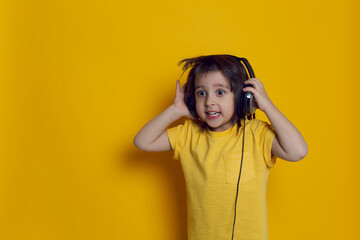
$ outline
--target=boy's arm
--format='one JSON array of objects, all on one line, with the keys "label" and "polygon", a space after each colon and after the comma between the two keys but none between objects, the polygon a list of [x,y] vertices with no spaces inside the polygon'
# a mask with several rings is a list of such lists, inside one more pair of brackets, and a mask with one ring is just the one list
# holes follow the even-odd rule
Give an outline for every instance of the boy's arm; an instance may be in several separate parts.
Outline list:
[{"label": "boy's arm", "polygon": [[167,135],[166,128],[172,123],[180,118],[184,116],[194,119],[190,113],[184,101],[184,86],[180,91],[180,83],[178,79],[176,86],[176,94],[175,98],[174,103],[159,115],[146,124],[138,133],[134,138],[134,142],[135,146],[142,150],[147,151],[164,151],[171,150],[171,146]]},{"label": "boy's arm", "polygon": [[270,121],[276,132],[272,145],[272,154],[282,159],[290,161],[298,161],[302,159],[306,156],[308,151],[308,147],[300,132],[298,130],[280,111],[273,103],[266,107],[264,111]]},{"label": "boy's arm", "polygon": [[166,132],[166,128],[173,122],[180,118],[181,116],[174,106],[172,104],[164,111],[159,115],[146,124],[137,134],[134,139],[134,143],[136,147],[144,151],[166,151],[171,150],[171,146]]},{"label": "boy's arm", "polygon": [[263,85],[257,78],[252,78],[245,81],[246,84],[250,84],[254,87],[248,87],[244,88],[244,91],[248,91],[253,93],[255,97],[258,106],[260,110],[264,111],[272,125],[275,128],[276,134],[272,144],[272,154],[282,159],[290,161],[298,161],[302,159],[306,156],[308,151],[308,147],[304,139],[301,134],[297,129],[280,111],[271,101],[267,95]]}]

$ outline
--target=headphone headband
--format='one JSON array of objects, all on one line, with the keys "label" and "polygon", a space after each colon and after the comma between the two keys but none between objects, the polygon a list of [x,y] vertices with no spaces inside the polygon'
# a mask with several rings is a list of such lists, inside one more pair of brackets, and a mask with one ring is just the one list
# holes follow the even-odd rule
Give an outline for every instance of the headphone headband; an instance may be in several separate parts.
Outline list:
[{"label": "headphone headband", "polygon": [[232,57],[238,60],[244,64],[248,72],[248,77],[251,78],[255,78],[255,74],[249,62],[246,58],[242,58],[232,55],[225,55],[228,56]]}]

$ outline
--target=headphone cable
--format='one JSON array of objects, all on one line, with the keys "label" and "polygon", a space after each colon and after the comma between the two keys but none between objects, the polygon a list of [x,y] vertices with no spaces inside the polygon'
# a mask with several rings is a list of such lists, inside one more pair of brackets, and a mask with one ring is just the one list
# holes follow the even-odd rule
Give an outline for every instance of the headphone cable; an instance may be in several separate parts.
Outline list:
[{"label": "headphone cable", "polygon": [[243,134],[243,141],[242,152],[241,163],[239,175],[237,184],[237,188],[235,204],[235,209],[234,220],[233,224],[232,237],[231,239],[233,240],[234,235],[234,231],[236,218],[236,211],[238,195],[240,179],[242,170],[243,157],[244,153],[244,149],[245,135],[245,117],[244,117]]}]

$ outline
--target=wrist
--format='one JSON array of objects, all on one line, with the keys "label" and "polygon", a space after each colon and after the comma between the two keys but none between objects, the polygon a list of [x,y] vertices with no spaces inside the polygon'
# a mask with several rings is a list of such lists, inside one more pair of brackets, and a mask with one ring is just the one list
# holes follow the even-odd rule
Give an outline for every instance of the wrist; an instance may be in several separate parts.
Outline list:
[{"label": "wrist", "polygon": [[264,113],[267,115],[270,113],[275,111],[276,109],[277,111],[277,107],[270,101],[265,105],[264,109]]},{"label": "wrist", "polygon": [[184,116],[184,113],[177,108],[173,103],[172,105],[170,105],[167,109],[167,110],[171,115],[176,120]]}]

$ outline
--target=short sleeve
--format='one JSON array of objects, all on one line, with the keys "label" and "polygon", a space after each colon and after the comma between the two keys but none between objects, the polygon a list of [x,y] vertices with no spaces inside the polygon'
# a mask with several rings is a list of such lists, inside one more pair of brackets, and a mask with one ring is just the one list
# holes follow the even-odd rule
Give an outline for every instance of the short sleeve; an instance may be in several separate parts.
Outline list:
[{"label": "short sleeve", "polygon": [[183,129],[184,125],[178,125],[178,126],[171,128],[167,129],[167,133],[168,137],[171,147],[174,152],[173,158],[176,160],[179,160],[179,153],[182,145],[181,142],[181,133]]},{"label": "short sleeve", "polygon": [[271,152],[272,144],[273,140],[276,135],[276,133],[274,127],[266,122],[263,122],[263,123],[260,129],[260,148],[263,152],[263,156],[265,161],[265,164],[270,168],[272,168],[276,162],[277,157],[276,156],[272,156]]}]

